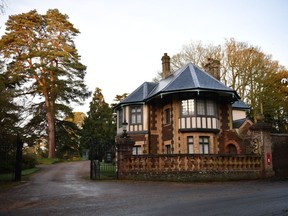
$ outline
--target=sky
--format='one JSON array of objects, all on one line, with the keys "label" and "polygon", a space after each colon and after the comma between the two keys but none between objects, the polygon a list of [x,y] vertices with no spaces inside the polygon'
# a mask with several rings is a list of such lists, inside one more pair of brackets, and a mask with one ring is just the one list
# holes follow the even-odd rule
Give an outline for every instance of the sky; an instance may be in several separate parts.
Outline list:
[{"label": "sky", "polygon": [[[247,42],[251,45],[260,47],[265,54],[271,54],[273,60],[277,60],[282,65],[288,68],[288,0],[283,0],[80,0],[3,0],[7,3],[6,14],[0,17],[0,36],[5,33],[5,23],[10,15],[25,13],[35,9],[41,14],[45,14],[47,10],[57,8],[60,12],[69,15],[69,20],[81,32],[75,40],[76,46],[81,57],[81,62],[88,67],[85,82],[92,94],[97,87],[101,88],[106,102],[110,104],[117,94],[130,93],[144,82],[153,80],[162,67],[161,58],[165,52],[172,56],[180,52],[183,46],[192,42],[200,41],[204,44],[223,45],[226,39],[233,38],[237,41]],[[75,106],[74,111],[88,112],[91,98],[86,100],[85,106]]]}]

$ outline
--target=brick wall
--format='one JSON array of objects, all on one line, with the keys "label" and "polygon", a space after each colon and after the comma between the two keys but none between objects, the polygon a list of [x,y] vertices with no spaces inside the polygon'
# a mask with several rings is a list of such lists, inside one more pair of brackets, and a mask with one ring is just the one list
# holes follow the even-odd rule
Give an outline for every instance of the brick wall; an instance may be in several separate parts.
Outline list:
[{"label": "brick wall", "polygon": [[133,156],[127,157],[121,161],[122,165],[118,175],[121,179],[154,180],[165,180],[174,181],[172,180],[183,181],[212,180],[253,179],[260,178],[261,168],[261,156],[245,155],[201,155],[190,155],[184,154],[182,155],[151,155]]}]

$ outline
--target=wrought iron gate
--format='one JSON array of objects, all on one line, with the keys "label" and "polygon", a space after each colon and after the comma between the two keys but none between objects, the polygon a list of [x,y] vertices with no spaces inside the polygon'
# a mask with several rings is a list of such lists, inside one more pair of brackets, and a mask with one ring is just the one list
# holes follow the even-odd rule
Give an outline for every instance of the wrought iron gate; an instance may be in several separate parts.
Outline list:
[{"label": "wrought iron gate", "polygon": [[11,174],[11,179],[9,180],[21,181],[22,160],[22,155],[23,143],[18,134],[17,136],[16,143],[14,144],[0,143],[0,174],[7,174],[7,175]]},{"label": "wrought iron gate", "polygon": [[14,145],[0,144],[0,174],[11,174],[11,179],[9,180],[14,180],[15,174],[16,155],[16,148]]},{"label": "wrought iron gate", "polygon": [[90,178],[94,180],[116,179],[117,177],[116,169],[116,165],[112,163],[108,163],[100,162],[97,160],[91,160],[90,171]]}]

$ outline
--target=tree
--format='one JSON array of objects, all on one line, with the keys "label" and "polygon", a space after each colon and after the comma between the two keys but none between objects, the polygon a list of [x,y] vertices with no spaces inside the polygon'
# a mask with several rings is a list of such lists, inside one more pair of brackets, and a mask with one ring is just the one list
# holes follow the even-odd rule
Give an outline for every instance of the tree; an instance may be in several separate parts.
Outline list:
[{"label": "tree", "polygon": [[287,106],[287,91],[281,88],[281,79],[287,77],[287,70],[276,61],[273,61],[271,55],[264,54],[259,47],[250,45],[246,42],[237,42],[232,38],[225,41],[224,45],[220,46],[204,46],[201,42],[191,43],[182,47],[182,51],[172,56],[171,61],[172,68],[177,69],[190,61],[200,68],[209,69],[209,64],[207,64],[207,59],[209,59],[213,62],[220,63],[220,78],[223,83],[237,91],[239,95],[251,108],[250,116],[255,120],[258,113],[264,113],[267,118],[276,129],[283,132],[285,127],[281,126],[287,122],[287,115],[288,111]]},{"label": "tree", "polygon": [[266,77],[264,78],[265,86],[263,89],[262,94],[258,96],[260,97],[263,112],[267,120],[266,121],[270,123],[278,132],[283,133],[288,133],[288,81],[286,81],[288,76],[288,70],[283,69],[277,72],[274,76]]},{"label": "tree", "polygon": [[87,89],[84,81],[86,66],[80,63],[80,58],[74,43],[74,37],[81,33],[68,20],[68,16],[60,13],[57,9],[52,10],[48,10],[45,15],[41,15],[35,10],[17,15],[10,16],[6,24],[6,32],[0,41],[0,55],[6,60],[7,68],[6,74],[12,82],[18,82],[23,95],[29,95],[38,100],[34,107],[43,107],[46,115],[49,153],[50,158],[55,156],[55,121],[57,116],[64,113],[71,113],[71,102],[81,104],[90,94]]},{"label": "tree", "polygon": [[87,118],[85,118],[82,132],[81,143],[82,148],[86,149],[90,148],[99,160],[102,160],[104,156],[106,151],[110,151],[113,145],[114,145],[114,141],[116,133],[115,123],[113,115],[113,109],[105,102],[104,97],[100,88],[96,88],[87,114]]},{"label": "tree", "polygon": [[69,159],[67,158],[72,158],[75,156],[79,156],[80,154],[80,142],[81,130],[74,121],[69,119],[70,120],[61,120],[63,121],[57,120],[56,123],[56,127],[55,125],[56,133],[55,138],[57,142],[56,143],[57,154],[56,154],[58,158],[64,158]]},{"label": "tree", "polygon": [[0,14],[4,14],[5,13],[6,3],[4,0],[1,0],[0,5]]},{"label": "tree", "polygon": [[184,45],[182,49],[179,53],[172,56],[171,61],[171,65],[172,71],[175,71],[180,68],[184,65],[190,62],[199,67],[203,67],[206,63],[208,58],[212,59],[221,60],[222,58],[221,46],[207,45],[203,45],[201,41],[197,41],[199,42],[192,42],[187,45]]},{"label": "tree", "polygon": [[62,158],[71,158],[75,156],[79,156],[81,152],[80,145],[81,130],[84,122],[85,114],[82,112],[73,112],[71,116],[65,116],[67,117],[63,120],[57,120],[56,123],[56,141],[57,157]]},{"label": "tree", "polygon": [[111,107],[114,107],[115,106],[120,102],[125,99],[128,95],[128,93],[124,93],[121,95],[116,95],[114,99],[113,100],[115,103],[110,104]]},{"label": "tree", "polygon": [[18,113],[21,113],[22,107],[17,105],[13,100],[15,91],[14,90],[13,86],[9,85],[4,81],[6,80],[2,74],[0,74],[0,129],[1,127],[0,134],[0,144],[11,144],[14,139],[16,136],[20,131],[19,125],[21,120],[20,114]]}]

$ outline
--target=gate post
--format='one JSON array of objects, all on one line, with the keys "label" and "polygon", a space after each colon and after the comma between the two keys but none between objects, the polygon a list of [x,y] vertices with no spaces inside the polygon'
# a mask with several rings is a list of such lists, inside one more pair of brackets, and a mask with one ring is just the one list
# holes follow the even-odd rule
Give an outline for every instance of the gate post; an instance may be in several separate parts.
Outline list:
[{"label": "gate post", "polygon": [[256,140],[259,145],[259,152],[261,156],[261,172],[262,178],[267,178],[275,176],[274,169],[273,171],[272,152],[272,146],[270,130],[271,128],[270,124],[263,122],[264,118],[259,117],[257,120],[258,120],[258,122],[251,126],[250,129],[252,132],[252,140]]},{"label": "gate post", "polygon": [[120,137],[116,139],[116,154],[117,152],[116,158],[116,162],[117,168],[116,166],[117,178],[119,179],[123,178],[128,170],[126,170],[125,161],[124,159],[128,156],[131,156],[133,151],[133,147],[135,143],[130,137],[126,136],[124,137]]}]

